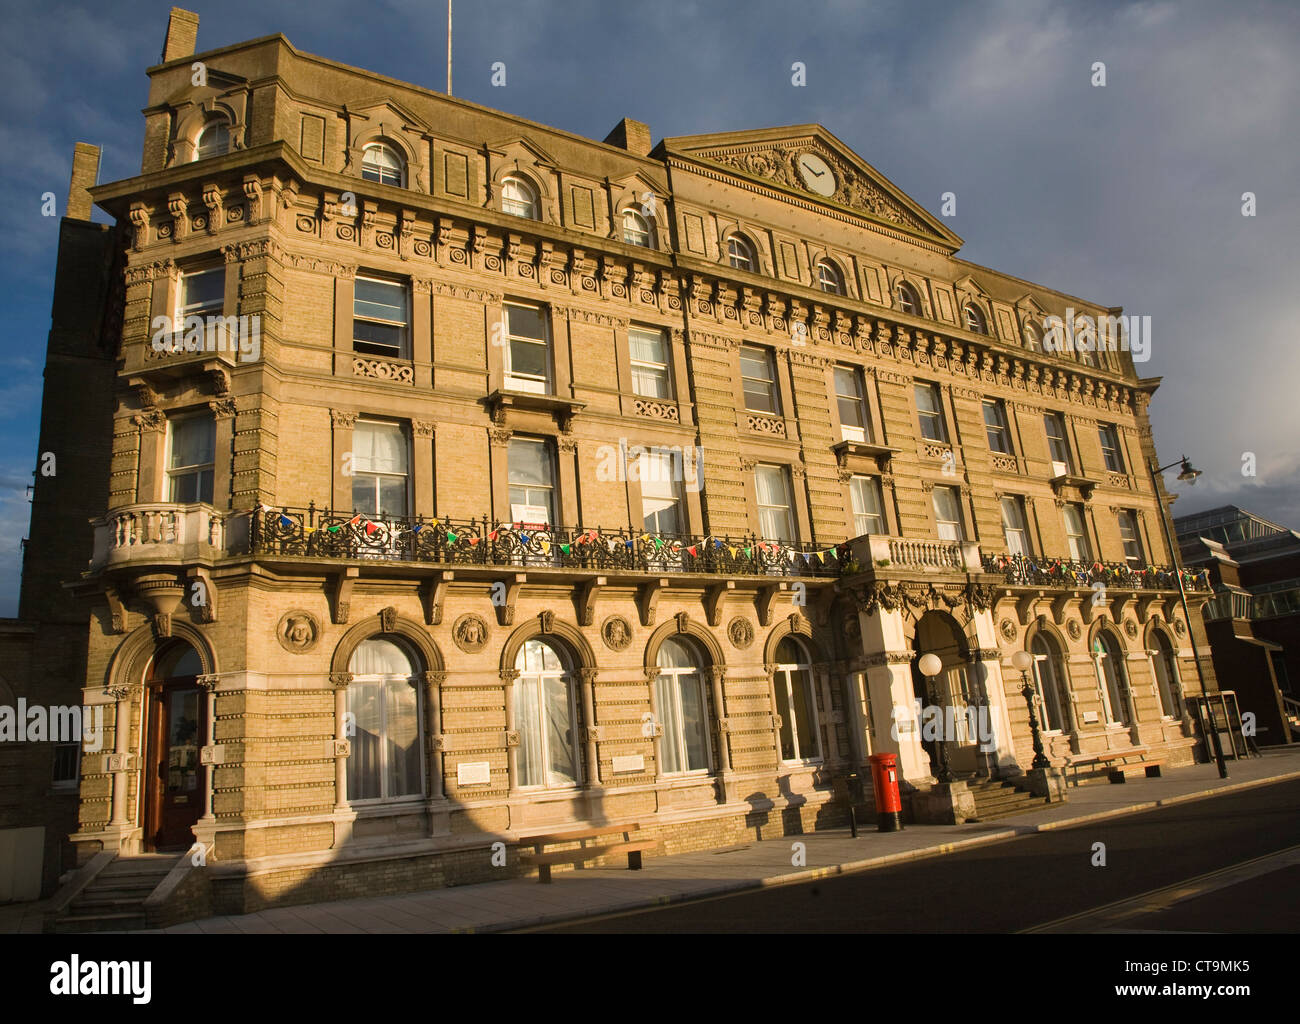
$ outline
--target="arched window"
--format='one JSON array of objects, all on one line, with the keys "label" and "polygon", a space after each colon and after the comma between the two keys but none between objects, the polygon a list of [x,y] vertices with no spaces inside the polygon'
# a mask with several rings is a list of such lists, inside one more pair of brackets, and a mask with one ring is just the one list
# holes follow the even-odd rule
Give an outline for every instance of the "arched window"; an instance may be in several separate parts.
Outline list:
[{"label": "arched window", "polygon": [[1096,330],[1093,324],[1088,320],[1082,318],[1075,322],[1074,331],[1074,343],[1077,356],[1084,365],[1095,368],[1100,368],[1101,363],[1097,349],[1098,340]]},{"label": "arched window", "polygon": [[801,643],[788,636],[778,644],[776,655],[777,663],[774,678],[777,712],[781,720],[780,733],[781,755],[782,761],[802,761],[821,759],[820,734],[810,659]]},{"label": "arched window", "polygon": [[347,792],[350,803],[416,796],[423,794],[423,769],[420,739],[420,712],[416,676],[416,658],[401,640],[385,636],[364,640],[352,654],[347,668],[354,676],[347,692],[347,709],[355,731],[351,738],[351,753],[347,760]]},{"label": "arched window", "polygon": [[361,168],[362,177],[366,180],[400,187],[404,185],[404,177],[405,163],[398,149],[393,145],[383,142],[373,142],[364,147]]},{"label": "arched window", "polygon": [[1040,631],[1033,639],[1030,650],[1034,658],[1033,674],[1041,706],[1042,727],[1045,732],[1058,732],[1070,728],[1067,677],[1057,643]]},{"label": "arched window", "polygon": [[1160,629],[1153,632],[1154,649],[1151,653],[1157,681],[1162,711],[1164,717],[1176,717],[1180,713],[1178,697],[1180,680],[1173,648],[1166,635]]},{"label": "arched window", "polygon": [[967,302],[963,308],[966,328],[973,333],[988,335],[987,321],[982,311],[973,303]]},{"label": "arched window", "polygon": [[727,240],[727,250],[729,262],[731,267],[748,271],[756,271],[756,261],[753,248],[745,238],[739,235],[730,235]]},{"label": "arched window", "polygon": [[688,642],[669,637],[662,643],[657,656],[658,674],[655,680],[655,698],[658,720],[662,727],[660,774],[669,774],[704,771],[710,767],[710,758],[707,719],[707,694],[702,660]]},{"label": "arched window", "polygon": [[636,211],[630,209],[623,212],[623,239],[625,243],[649,248],[653,247],[653,239],[651,227],[646,218]]},{"label": "arched window", "polygon": [[817,269],[819,284],[824,292],[841,296],[845,294],[845,288],[843,276],[835,265],[827,259],[818,262]]},{"label": "arched window", "polygon": [[906,282],[899,282],[896,288],[896,297],[900,311],[910,315],[919,316],[923,315],[919,296],[914,288]]},{"label": "arched window", "polygon": [[1041,335],[1037,328],[1031,323],[1025,323],[1022,332],[1025,347],[1033,351],[1041,351]]},{"label": "arched window", "polygon": [[196,144],[194,161],[227,154],[230,149],[230,134],[228,122],[223,118],[215,118],[208,121],[198,137]]},{"label": "arched window", "polygon": [[1094,646],[1094,658],[1098,680],[1098,685],[1107,724],[1114,725],[1130,725],[1130,719],[1127,702],[1128,682],[1122,649],[1118,641],[1106,630],[1102,630],[1097,636]]},{"label": "arched window", "polygon": [[539,208],[536,191],[530,183],[520,177],[510,176],[502,179],[502,212],[527,219],[539,220]]},{"label": "arched window", "polygon": [[515,661],[515,667],[520,673],[513,683],[514,716],[519,738],[517,759],[519,787],[561,787],[578,785],[580,778],[575,741],[576,708],[573,675],[559,651],[544,640],[530,639],[524,643]]}]

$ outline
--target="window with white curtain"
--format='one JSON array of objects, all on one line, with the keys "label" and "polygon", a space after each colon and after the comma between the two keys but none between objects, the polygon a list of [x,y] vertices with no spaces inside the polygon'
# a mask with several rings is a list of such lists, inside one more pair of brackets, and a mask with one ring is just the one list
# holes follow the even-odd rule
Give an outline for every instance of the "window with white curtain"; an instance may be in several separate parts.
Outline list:
[{"label": "window with white curtain", "polygon": [[175,503],[213,502],[215,447],[215,421],[213,416],[209,413],[168,418],[167,457],[167,501]]},{"label": "window with white curtain", "polygon": [[1023,497],[1015,496],[1004,496],[1000,501],[1004,534],[1009,554],[1030,557],[1032,553],[1027,526]]},{"label": "window with white curtain", "polygon": [[917,406],[920,431],[923,438],[939,442],[947,442],[947,437],[939,389],[936,384],[919,382],[914,385],[914,393]]},{"label": "window with white curtain", "polygon": [[503,212],[528,219],[539,219],[537,194],[532,185],[520,177],[511,176],[503,179],[501,192]]},{"label": "window with white curtain", "polygon": [[1176,717],[1179,713],[1178,696],[1179,678],[1176,660],[1171,643],[1162,631],[1157,629],[1153,631],[1155,649],[1151,653],[1156,675],[1163,717]]},{"label": "window with white curtain", "polygon": [[656,661],[659,671],[654,683],[658,721],[662,727],[660,774],[674,774],[708,771],[710,766],[709,730],[707,720],[707,693],[703,660],[688,641],[671,637],[661,644]]},{"label": "window with white curtain", "polygon": [[982,404],[987,438],[991,452],[1005,454],[1013,454],[1009,428],[1004,403],[1000,400],[984,400]]},{"label": "window with white curtain", "polygon": [[546,313],[541,307],[507,302],[504,306],[505,325],[508,343],[506,350],[505,389],[538,394],[549,394],[551,390],[550,375],[550,340]]},{"label": "window with white curtain", "polygon": [[352,460],[352,491],[355,510],[373,518],[403,517],[409,514],[409,449],[405,432],[400,424],[380,421],[358,420],[354,426]]},{"label": "window with white curtain", "polygon": [[390,637],[377,637],[363,641],[352,654],[347,667],[354,677],[347,690],[347,709],[352,724],[351,751],[347,759],[347,793],[350,803],[420,796],[424,793],[420,703],[417,688],[417,660],[401,641]]},{"label": "window with white curtain", "polygon": [[934,486],[932,494],[932,503],[937,525],[938,536],[941,540],[958,542],[964,540],[964,531],[959,494],[956,488],[943,486]]},{"label": "window with white curtain", "polygon": [[776,654],[777,663],[773,682],[776,698],[776,710],[781,719],[780,733],[781,757],[785,762],[820,760],[821,752],[817,707],[810,660],[802,644],[787,636],[779,643]]},{"label": "window with white curtain", "polygon": [[1048,442],[1053,475],[1058,477],[1074,473],[1074,467],[1070,448],[1067,438],[1064,418],[1058,413],[1048,413],[1044,415],[1045,430]]},{"label": "window with white curtain", "polygon": [[1143,548],[1140,536],[1136,512],[1132,510],[1124,509],[1116,511],[1116,514],[1126,562],[1130,568],[1141,568],[1145,563]]},{"label": "window with white curtain", "polygon": [[1087,537],[1082,506],[1076,503],[1067,503],[1062,510],[1066,529],[1067,542],[1070,558],[1077,562],[1091,562],[1091,554],[1090,545]]},{"label": "window with white curtain", "polygon": [[838,412],[841,426],[841,441],[871,442],[871,426],[864,391],[861,371],[854,367],[837,365],[834,369],[834,379]]},{"label": "window with white curtain", "polygon": [[855,474],[850,481],[850,491],[856,537],[869,534],[882,535],[888,532],[885,521],[882,491],[879,478]]},{"label": "window with white curtain", "polygon": [[634,210],[626,210],[623,215],[623,239],[625,243],[647,248],[652,247],[652,233],[650,224],[641,214]]},{"label": "window with white curtain", "polygon": [[789,543],[794,543],[795,534],[788,479],[785,467],[774,465],[758,465],[755,470],[761,535],[763,539]]},{"label": "window with white curtain", "polygon": [[668,450],[653,450],[640,452],[638,458],[638,473],[642,496],[644,529],[651,533],[682,533],[681,509],[678,462],[679,456]]},{"label": "window with white curtain", "polygon": [[629,345],[634,393],[639,396],[665,400],[673,398],[669,366],[668,344],[665,332],[659,329],[633,326],[629,330]]},{"label": "window with white curtain", "polygon": [[517,784],[520,788],[577,786],[580,778],[575,740],[577,716],[572,672],[558,650],[542,639],[529,639],[522,645],[514,665],[520,674],[512,683],[515,721],[519,737],[517,752],[518,777]]}]

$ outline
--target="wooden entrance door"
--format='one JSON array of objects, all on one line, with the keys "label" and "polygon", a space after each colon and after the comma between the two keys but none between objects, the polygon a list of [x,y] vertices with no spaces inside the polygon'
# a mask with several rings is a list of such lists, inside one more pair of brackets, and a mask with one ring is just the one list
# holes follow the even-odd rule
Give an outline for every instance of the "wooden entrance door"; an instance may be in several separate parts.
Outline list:
[{"label": "wooden entrance door", "polygon": [[168,679],[150,687],[148,712],[149,736],[146,785],[145,843],[153,850],[184,849],[192,845],[194,837],[191,828],[202,814],[204,800],[203,769],[200,764],[200,750],[205,734],[206,695],[197,684],[194,676]]}]

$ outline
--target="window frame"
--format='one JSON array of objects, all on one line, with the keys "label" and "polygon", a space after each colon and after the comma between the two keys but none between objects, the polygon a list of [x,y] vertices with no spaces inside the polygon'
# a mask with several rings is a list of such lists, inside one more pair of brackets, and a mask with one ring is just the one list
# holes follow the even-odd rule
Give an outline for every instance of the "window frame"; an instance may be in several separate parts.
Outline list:
[{"label": "window frame", "polygon": [[[731,268],[753,273],[757,273],[757,251],[755,245],[743,234],[736,231],[726,236],[725,246],[728,262]],[[744,249],[744,254],[739,256],[735,253],[737,247]],[[743,265],[737,260],[743,260]]]},{"label": "window frame", "polygon": [[[1099,423],[1099,438],[1105,466],[1109,472],[1122,473],[1127,472],[1118,426],[1112,423]],[[1108,432],[1114,445],[1108,445]]]},{"label": "window frame", "polygon": [[[1086,511],[1080,503],[1068,502],[1061,507],[1069,555],[1071,560],[1084,565],[1093,562],[1092,546],[1087,529]],[[1071,513],[1077,514],[1080,533],[1075,534],[1071,533]]]},{"label": "window frame", "polygon": [[[352,339],[352,353],[366,357],[385,358],[400,361],[410,360],[412,348],[412,299],[410,281],[375,273],[359,271],[355,277],[353,290]],[[394,320],[372,315],[358,315],[358,302],[365,302],[371,305],[380,305],[369,300],[359,298],[356,286],[358,282],[381,285],[401,292],[403,320]],[[357,323],[377,324],[400,329],[399,340],[395,355],[387,343],[357,337]],[[364,345],[380,351],[372,351],[362,348],[357,348],[358,344]]]},{"label": "window frame", "polygon": [[[843,297],[847,295],[846,281],[845,276],[836,263],[827,256],[817,261],[816,267],[817,279],[820,289],[825,293]],[[827,272],[829,272],[830,282],[834,287],[828,287]]]},{"label": "window frame", "polygon": [[[347,689],[347,710],[355,716],[352,706],[353,697],[361,695],[363,687],[374,687],[381,696],[381,729],[378,739],[378,774],[380,795],[375,797],[358,797],[354,795],[353,776],[351,769],[347,774],[346,786],[349,805],[372,806],[425,800],[428,789],[428,767],[424,751],[425,723],[424,703],[419,682],[421,659],[411,645],[393,634],[375,634],[362,641],[376,640],[392,644],[404,655],[412,673],[408,676],[389,673],[354,673],[350,658],[348,671],[353,673]],[[389,718],[389,684],[403,680],[411,689],[415,708],[416,740],[414,744],[418,768],[419,789],[412,793],[389,793],[390,779],[388,724]],[[348,768],[360,762],[348,757]],[[362,644],[358,644],[351,657],[355,657]]]},{"label": "window frame", "polygon": [[[777,740],[783,746],[778,752],[782,764],[816,764],[824,761],[817,697],[818,686],[814,676],[811,656],[806,646],[788,634],[777,647],[778,657],[781,648],[787,641],[794,646],[803,660],[796,662],[776,661],[773,674],[773,685],[776,696],[776,705],[773,710],[782,718]],[[808,715],[807,731],[817,752],[808,755],[801,749],[799,723],[802,712]],[[803,674],[806,687],[804,705],[801,709],[796,700],[794,674]],[[785,757],[784,745],[787,727],[794,757]],[[790,714],[781,714],[783,694],[785,698],[784,706]]]},{"label": "window frame", "polygon": [[[1023,496],[1018,495],[1002,495],[999,501],[999,505],[1005,541],[1007,545],[1008,554],[1014,555],[1018,554],[1026,558],[1034,558],[1033,546],[1029,528],[1027,510]],[[1020,523],[1019,527],[1008,524],[1007,507],[1011,507],[1019,518]],[[1016,551],[1011,539],[1013,532],[1021,535],[1021,551]]]},{"label": "window frame", "polygon": [[[637,454],[638,472],[641,494],[643,528],[645,532],[655,534],[684,534],[684,506],[681,482],[673,464],[675,453],[670,449],[643,448]],[[666,459],[668,466],[667,483],[673,494],[647,494],[645,485],[648,467],[652,459],[661,466]],[[671,508],[676,524],[676,529],[666,529],[657,522],[652,526],[646,513],[647,501],[665,502],[671,497],[672,505],[651,513],[656,519]],[[665,483],[655,475],[654,483]]]},{"label": "window frame", "polygon": [[[1044,413],[1044,426],[1049,452],[1049,459],[1056,477],[1075,475],[1076,469],[1072,448],[1069,442],[1068,429],[1064,415],[1059,412],[1049,411]],[[1059,442],[1061,450],[1064,454],[1064,459],[1057,458],[1057,451],[1055,442]],[[1059,463],[1065,466],[1063,473],[1055,473],[1055,466]],[[1060,428],[1060,435],[1054,435],[1051,429],[1054,425]]]},{"label": "window frame", "polygon": [[[664,328],[634,324],[630,324],[628,331],[628,349],[633,391],[636,396],[658,401],[675,402],[675,389],[673,377],[671,344],[668,333]],[[634,353],[632,338],[634,334],[655,335],[661,347],[664,363],[656,363],[638,358]],[[666,394],[662,395],[649,394],[641,390],[639,374],[661,374]]]},{"label": "window frame", "polygon": [[[655,237],[654,228],[649,219],[633,208],[629,207],[622,212],[621,220],[622,240],[627,244],[650,249],[655,248],[654,241]],[[628,223],[629,219],[633,219],[642,226],[629,232]],[[644,241],[636,240],[644,235]]]},{"label": "window frame", "polygon": [[[986,398],[982,400],[982,410],[987,439],[991,452],[1014,457],[1015,453],[1004,399]],[[998,423],[989,423],[989,412],[991,408],[995,414]],[[1000,436],[1002,448],[995,441],[995,429]]]},{"label": "window frame", "polygon": [[[1135,510],[1122,508],[1115,511],[1125,561],[1131,569],[1139,569],[1146,566],[1145,548],[1142,539],[1138,517]],[[1126,528],[1131,531],[1132,537],[1126,536]]]},{"label": "window frame", "polygon": [[[1064,666],[1059,646],[1049,639],[1040,630],[1033,638],[1028,649],[1033,660],[1032,673],[1040,704],[1042,733],[1046,735],[1060,735],[1073,730],[1068,710],[1068,693],[1063,693],[1062,682],[1068,679],[1068,675],[1063,675]],[[1044,679],[1043,664],[1047,667],[1051,680]],[[1046,713],[1051,710],[1056,723]],[[1036,649],[1040,644],[1043,649],[1041,653]]]},{"label": "window frame", "polygon": [[[862,443],[874,443],[873,430],[870,407],[867,398],[865,375],[860,367],[848,364],[835,364],[832,369],[832,378],[840,429],[841,440]],[[855,407],[860,417],[861,426],[853,425],[846,422],[844,416],[845,402]],[[854,392],[849,394],[841,390],[841,378],[843,374],[850,375],[853,384]]]},{"label": "window frame", "polygon": [[[518,673],[511,685],[516,729],[520,734],[519,754],[515,757],[517,776],[512,782],[517,790],[532,792],[572,790],[583,786],[585,777],[580,732],[577,675],[566,650],[540,636],[531,636],[520,645],[513,667]],[[554,783],[550,781],[552,766],[549,721],[544,716],[547,709],[545,679],[561,678],[566,691],[568,719],[569,747],[572,755],[573,777],[571,781]],[[536,730],[541,770],[544,781],[524,783],[524,732],[530,728]],[[523,667],[529,645],[537,645],[550,651],[562,667],[557,671],[553,669],[528,670]],[[531,679],[536,681],[536,719],[525,723],[521,709],[520,692]]]},{"label": "window frame", "polygon": [[[922,440],[942,444],[950,444],[943,405],[943,396],[938,384],[930,381],[914,380],[914,400],[917,410],[919,431]],[[931,396],[934,403],[934,410],[928,410],[923,408],[920,398],[922,391]],[[939,437],[933,437],[926,432],[927,422],[937,423]]]},{"label": "window frame", "polygon": [[[504,390],[533,394],[552,395],[554,391],[555,364],[553,335],[550,306],[512,299],[503,302],[502,311],[505,340],[503,355]],[[516,343],[521,345],[540,346],[544,349],[545,374],[541,379],[533,374],[517,374],[513,368],[515,354],[514,347]],[[512,332],[510,309],[524,309],[536,312],[541,323],[543,339],[537,339]]]},{"label": "window frame", "polygon": [[[1099,692],[1102,698],[1103,712],[1106,719],[1104,724],[1109,728],[1128,728],[1132,725],[1127,698],[1131,684],[1127,674],[1123,646],[1117,642],[1107,629],[1099,631],[1094,641],[1092,652]],[[1115,717],[1115,703],[1120,705],[1120,717]]]},{"label": "window frame", "polygon": [[[232,138],[232,125],[227,117],[220,115],[207,118],[194,140],[194,154],[191,162],[227,155],[231,152]],[[203,153],[204,143],[204,137],[212,130],[219,130],[224,133],[223,143],[217,152]]]},{"label": "window frame", "polygon": [[[883,486],[880,477],[868,474],[854,474],[849,480],[850,496],[850,506],[855,531],[854,536],[875,535],[889,535],[889,530],[884,501]],[[865,491],[876,499],[878,512],[865,511],[870,502],[859,502],[859,491]],[[863,520],[868,520],[866,524],[869,528],[871,519],[879,520],[879,530],[863,529]],[[864,511],[859,511],[859,504],[863,505]]]},{"label": "window frame", "polygon": [[[353,425],[352,462],[352,502],[354,510],[382,521],[387,521],[393,517],[401,519],[410,517],[413,498],[413,463],[412,438],[405,422],[361,415]],[[400,449],[403,454],[403,472],[367,470],[357,469],[356,440],[359,426],[395,428],[401,443]],[[394,479],[402,479],[403,497],[402,508],[398,510],[384,509],[383,504],[383,483]],[[362,510],[357,501],[357,487],[358,477],[372,478],[373,488],[373,512]]]},{"label": "window frame", "polygon": [[989,336],[988,318],[975,302],[969,300],[963,304],[963,320],[965,327],[969,332],[986,336]]},{"label": "window frame", "polygon": [[[511,510],[511,522],[524,522],[514,516],[514,507],[541,507],[531,500],[520,502],[514,502],[514,491],[518,488],[524,490],[526,499],[530,491],[545,491],[547,495],[548,518],[546,525],[550,528],[555,528],[557,524],[558,508],[557,494],[558,488],[558,469],[554,451],[550,439],[517,435],[511,437],[507,445],[506,467],[507,481],[507,502]],[[541,445],[550,483],[515,483],[510,480],[511,453],[516,445]]]},{"label": "window frame", "polygon": [[[901,280],[896,283],[895,290],[895,296],[899,311],[907,315],[920,317],[924,316],[924,308],[921,302],[919,292],[908,282]],[[909,310],[908,306],[914,307]]]},{"label": "window frame", "polygon": [[[778,417],[783,415],[775,353],[768,347],[752,345],[741,345],[738,355],[744,407],[746,412]],[[766,385],[772,406],[771,410],[752,407],[750,403],[750,389],[745,386],[750,381],[759,382]],[[753,356],[760,355],[770,376],[765,378],[748,376],[745,372],[745,355]]]},{"label": "window frame", "polygon": [[[936,484],[932,490],[932,499],[931,503],[936,525],[936,532],[940,540],[951,543],[966,543],[966,534],[960,489],[955,487]],[[945,519],[940,517],[939,496],[941,492],[950,495],[953,501],[953,510],[956,514],[956,519]],[[944,526],[956,523],[956,537],[944,537]]]},{"label": "window frame", "polygon": [[[200,410],[179,411],[174,415],[167,415],[163,457],[165,502],[172,504],[189,504],[196,503],[212,505],[215,497],[216,417],[210,410]],[[175,431],[177,426],[204,421],[209,427],[209,432],[212,439],[212,461],[176,467],[171,466],[175,445]],[[176,496],[175,479],[198,475],[196,487],[197,496],[193,502],[179,500]],[[204,499],[204,473],[206,469],[207,497]]]},{"label": "window frame", "polygon": [[[520,174],[513,173],[503,176],[500,185],[500,204],[501,212],[508,215],[535,221],[541,221],[541,208],[540,191],[532,181]],[[514,185],[528,196],[527,204],[518,198],[507,196],[507,189]]]},{"label": "window frame", "polygon": [[[660,757],[656,766],[658,775],[679,778],[707,776],[713,774],[713,749],[710,724],[709,687],[705,681],[706,663],[692,643],[676,637],[667,637],[661,644],[655,660],[657,671],[654,684],[654,697],[657,720],[662,730],[659,747]],[[693,686],[697,687],[702,716],[700,726],[703,742],[704,766],[697,768],[689,768],[689,745],[687,740],[686,719],[682,703],[682,691],[687,684],[682,682],[683,676],[695,676]],[[664,646],[671,643],[676,644],[688,652],[693,663],[689,668],[664,664]],[[676,749],[688,767],[665,768],[664,747],[671,728]]]},{"label": "window frame", "polygon": [[[757,509],[759,521],[759,540],[791,545],[798,543],[798,524],[794,506],[794,498],[788,466],[774,463],[758,463],[754,469],[754,479]],[[759,479],[765,471],[778,473],[786,503],[784,506],[763,503],[762,490],[759,485]],[[789,536],[769,535],[765,518],[765,512],[769,519],[778,510],[783,510],[787,521]]]},{"label": "window frame", "polygon": [[[362,154],[360,169],[362,179],[374,183],[402,188],[406,186],[407,164],[404,152],[394,143],[385,139],[375,139],[362,145]],[[369,155],[373,152],[386,154],[392,157],[393,166],[371,162],[370,167],[378,167],[374,175],[368,173],[368,166]],[[396,177],[397,181],[385,180],[385,176]]]}]

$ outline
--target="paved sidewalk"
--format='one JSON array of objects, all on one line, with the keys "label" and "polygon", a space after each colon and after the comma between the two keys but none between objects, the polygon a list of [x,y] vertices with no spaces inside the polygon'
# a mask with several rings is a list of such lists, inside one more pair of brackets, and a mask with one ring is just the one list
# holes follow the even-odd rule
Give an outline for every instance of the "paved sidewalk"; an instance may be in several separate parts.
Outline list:
[{"label": "paved sidewalk", "polygon": [[[1049,829],[1054,829],[1300,776],[1300,746],[1266,753],[1262,758],[1228,762],[1230,778],[1221,781],[1213,764],[1167,770],[1161,779],[1136,778],[1123,785],[1095,784],[1069,788],[1069,801],[996,821],[952,826],[909,826],[901,832],[880,834],[868,826],[853,840],[845,828],[744,844],[735,847],[663,857],[648,857],[641,872],[612,867],[558,873],[550,886],[525,877],[421,892],[270,909],[247,915],[214,917],[165,928],[166,933],[431,933],[503,931],[808,880],[935,855]],[[0,931],[40,930],[34,904],[25,912],[0,908]],[[795,842],[804,844],[803,864],[795,864]]]}]

